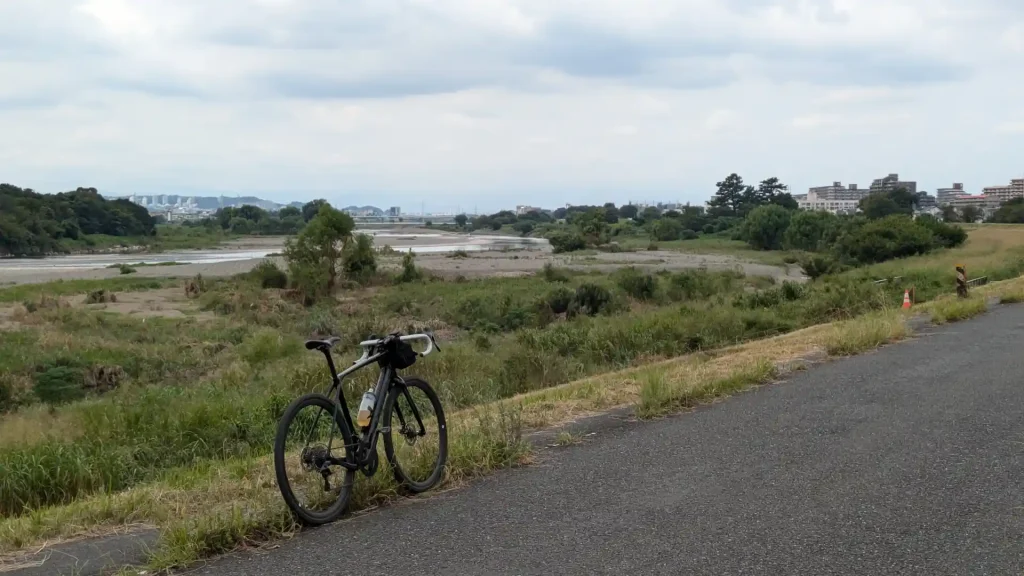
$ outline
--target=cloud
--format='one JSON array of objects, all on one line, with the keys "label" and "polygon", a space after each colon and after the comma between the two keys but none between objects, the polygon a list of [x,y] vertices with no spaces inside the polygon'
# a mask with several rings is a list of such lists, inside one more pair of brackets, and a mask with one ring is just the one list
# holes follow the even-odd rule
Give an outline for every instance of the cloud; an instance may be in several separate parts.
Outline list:
[{"label": "cloud", "polygon": [[[722,175],[739,170],[748,180],[777,175],[797,189],[818,182],[866,180],[895,169],[940,181],[1003,180],[1002,170],[1020,170],[1014,155],[986,139],[995,127],[1012,137],[1024,88],[1016,73],[1024,63],[1024,7],[1010,0],[626,0],[412,0],[52,0],[0,2],[0,122],[20,137],[0,146],[5,179],[36,187],[78,185],[78,180],[121,190],[175,188],[257,191],[267,194],[389,194],[398,202],[424,194],[464,205],[474,195],[494,204],[555,203],[630,192],[700,200]],[[962,141],[980,142],[965,151]]]}]

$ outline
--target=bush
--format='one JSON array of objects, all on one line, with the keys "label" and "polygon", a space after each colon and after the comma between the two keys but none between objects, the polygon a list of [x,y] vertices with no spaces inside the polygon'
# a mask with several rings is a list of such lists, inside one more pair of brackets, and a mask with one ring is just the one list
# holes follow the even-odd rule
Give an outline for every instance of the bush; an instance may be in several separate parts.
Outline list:
[{"label": "bush", "polygon": [[673,218],[663,218],[654,221],[650,227],[650,232],[653,239],[660,241],[670,241],[679,239],[683,231],[683,225],[677,220]]},{"label": "bush", "polygon": [[574,291],[567,287],[558,287],[548,293],[545,300],[548,307],[554,314],[562,314],[568,312],[575,295]]},{"label": "bush", "polygon": [[582,235],[572,232],[560,232],[550,236],[549,239],[553,249],[553,253],[563,253],[581,250],[586,248],[586,243]]},{"label": "bush", "polygon": [[550,262],[544,264],[542,271],[543,278],[547,281],[550,282],[564,283],[569,282],[570,278],[569,274],[565,271],[554,266]]},{"label": "bush", "polygon": [[359,281],[365,281],[375,273],[377,269],[376,255],[373,245],[372,237],[365,234],[357,234],[345,247],[343,251],[343,266],[346,277]]},{"label": "bush", "polygon": [[616,274],[616,281],[619,287],[631,297],[638,300],[651,300],[655,298],[658,286],[658,281],[653,275],[641,273],[633,267],[629,267],[621,270]]},{"label": "bush", "polygon": [[120,264],[118,267],[120,275],[126,275],[136,273],[136,269],[126,264]]},{"label": "bush", "polygon": [[422,273],[415,265],[415,256],[411,249],[403,256],[402,267],[402,271],[396,279],[397,283],[405,283],[419,281],[422,277]]},{"label": "bush", "polygon": [[577,288],[573,302],[570,308],[570,313],[581,313],[592,316],[597,314],[608,308],[612,300],[612,294],[607,288],[593,283],[584,283]]},{"label": "bush", "polygon": [[696,239],[699,237],[698,233],[693,230],[689,229],[684,229],[681,233],[680,238],[683,240],[691,240]]},{"label": "bush", "polygon": [[784,235],[784,244],[788,249],[809,251],[814,252],[823,250],[833,243],[839,229],[839,217],[833,214],[825,211],[800,211],[793,215]]},{"label": "bush", "polygon": [[53,405],[62,404],[82,399],[86,395],[83,388],[84,380],[84,372],[80,367],[69,365],[46,366],[41,372],[36,372],[35,379],[34,392],[41,401]]},{"label": "bush", "polygon": [[931,215],[921,215],[915,221],[918,225],[926,228],[931,231],[936,240],[937,245],[947,248],[951,248],[959,246],[966,242],[967,236],[966,232],[962,227],[941,222]]},{"label": "bush", "polygon": [[652,241],[648,245],[646,249],[648,251],[655,251],[659,250],[659,248],[658,244]]},{"label": "bush", "polygon": [[732,292],[744,275],[734,272],[710,272],[703,270],[688,270],[676,273],[670,276],[667,294],[671,300],[675,301],[705,299],[718,294],[726,294]]},{"label": "bush", "polygon": [[790,223],[791,211],[777,205],[765,205],[754,208],[746,218],[740,232],[741,238],[746,241],[752,247],[759,250],[776,250],[781,249],[784,235]]},{"label": "bush", "polygon": [[115,294],[104,289],[100,289],[89,293],[86,298],[86,304],[112,303],[118,301]]},{"label": "bush", "polygon": [[825,256],[819,255],[808,255],[800,261],[801,268],[805,276],[814,279],[830,273],[833,267],[833,263],[831,259]]},{"label": "bush", "polygon": [[282,270],[272,260],[263,260],[251,270],[250,275],[262,288],[273,288],[282,289],[287,288],[288,282],[287,274]]},{"label": "bush", "polygon": [[937,247],[936,238],[929,229],[916,223],[909,217],[901,215],[892,215],[865,223],[841,236],[835,248],[837,255],[864,264],[868,264],[926,253]]}]

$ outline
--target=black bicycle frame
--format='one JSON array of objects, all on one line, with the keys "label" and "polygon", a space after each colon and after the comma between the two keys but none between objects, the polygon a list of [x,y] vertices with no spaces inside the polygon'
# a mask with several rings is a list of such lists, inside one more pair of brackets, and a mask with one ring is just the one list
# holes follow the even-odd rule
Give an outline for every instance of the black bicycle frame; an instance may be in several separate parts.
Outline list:
[{"label": "black bicycle frame", "polygon": [[[360,454],[372,454],[376,452],[378,435],[378,427],[383,414],[383,407],[386,402],[386,397],[394,382],[403,382],[392,366],[386,365],[382,367],[374,392],[376,400],[370,424],[360,438],[358,429],[352,419],[342,385],[343,378],[379,360],[386,355],[386,351],[373,354],[355,361],[352,366],[339,373],[336,368],[330,350],[321,350],[326,357],[332,378],[332,385],[327,395],[330,399],[337,389],[336,409],[341,410],[352,437],[343,439],[346,447],[355,446]],[[365,457],[355,462],[329,457],[329,462],[349,470],[358,470],[366,461]],[[414,413],[419,411],[413,406]]]}]

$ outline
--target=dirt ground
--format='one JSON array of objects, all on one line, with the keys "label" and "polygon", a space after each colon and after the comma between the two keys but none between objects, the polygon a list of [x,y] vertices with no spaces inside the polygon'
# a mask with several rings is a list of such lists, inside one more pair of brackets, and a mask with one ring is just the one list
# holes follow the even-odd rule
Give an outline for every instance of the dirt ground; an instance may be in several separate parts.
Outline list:
[{"label": "dirt ground", "polygon": [[[520,250],[468,252],[467,258],[453,258],[443,253],[419,253],[416,259],[417,266],[436,274],[448,277],[514,276],[528,274],[541,270],[546,263],[578,270],[593,270],[608,271],[627,266],[656,270],[679,270],[705,267],[710,270],[738,269],[749,275],[768,276],[795,281],[805,280],[797,266],[783,267],[747,262],[727,255],[703,255],[664,251],[554,255],[548,246]],[[248,271],[264,258],[252,258],[243,260],[163,266],[138,266],[134,277],[186,278],[201,274],[207,277],[230,276]],[[0,267],[0,285],[47,282],[62,279],[100,279],[120,276],[119,270],[104,267],[46,268],[21,269]],[[450,246],[452,250],[479,241],[480,237],[439,233],[435,231],[413,229],[400,231],[414,236],[399,238],[381,238],[376,241],[377,246],[389,245],[400,252],[409,245]],[[284,237],[254,237],[227,242],[214,252],[234,250],[263,250],[278,253],[283,246]],[[383,269],[396,269],[400,267],[401,256],[381,258]],[[271,257],[283,267],[283,258]]]}]

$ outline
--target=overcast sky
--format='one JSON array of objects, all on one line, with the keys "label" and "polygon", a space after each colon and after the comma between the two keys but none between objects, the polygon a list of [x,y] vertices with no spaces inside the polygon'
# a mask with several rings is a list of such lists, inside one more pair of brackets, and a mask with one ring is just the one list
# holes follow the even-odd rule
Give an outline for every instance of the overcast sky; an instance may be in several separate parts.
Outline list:
[{"label": "overcast sky", "polygon": [[704,201],[724,175],[734,171],[750,182],[777,175],[796,192],[837,180],[862,184],[893,171],[929,190],[962,181],[971,192],[1024,174],[1024,1],[1015,0],[0,0],[0,180],[48,193],[88,185],[107,193],[250,193],[281,202],[325,197],[335,203],[395,205],[411,210],[495,210],[512,206],[659,200]]}]

